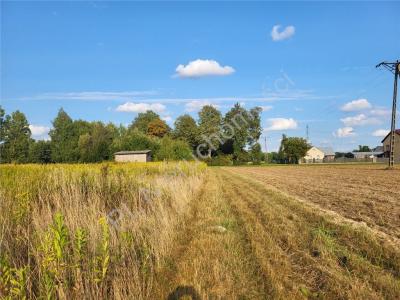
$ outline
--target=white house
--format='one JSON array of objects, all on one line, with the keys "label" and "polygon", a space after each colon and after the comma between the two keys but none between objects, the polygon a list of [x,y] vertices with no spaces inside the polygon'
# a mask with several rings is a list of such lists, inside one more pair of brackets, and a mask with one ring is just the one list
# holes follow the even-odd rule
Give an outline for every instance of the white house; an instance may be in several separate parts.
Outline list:
[{"label": "white house", "polygon": [[312,148],[308,150],[306,155],[303,159],[302,162],[307,163],[323,162],[323,160],[325,156],[324,152],[318,148],[313,146]]},{"label": "white house", "polygon": [[147,162],[151,161],[151,150],[144,150],[140,151],[122,151],[114,153],[116,163],[117,162]]}]

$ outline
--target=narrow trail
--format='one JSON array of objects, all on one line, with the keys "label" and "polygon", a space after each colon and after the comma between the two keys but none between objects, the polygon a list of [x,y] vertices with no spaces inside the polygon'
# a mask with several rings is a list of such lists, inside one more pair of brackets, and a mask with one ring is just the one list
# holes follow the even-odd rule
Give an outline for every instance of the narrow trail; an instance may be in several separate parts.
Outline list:
[{"label": "narrow trail", "polygon": [[344,224],[339,224],[328,214],[308,206],[292,197],[282,194],[249,176],[237,174],[225,168],[215,168],[210,170],[209,177],[197,202],[193,204],[191,215],[182,226],[171,255],[157,275],[155,294],[157,299],[180,299],[180,295],[191,294],[193,299],[374,299],[400,299],[400,256],[399,249],[390,244],[385,244],[370,232]]},{"label": "narrow trail", "polygon": [[157,273],[154,292],[154,299],[180,299],[181,295],[191,295],[193,299],[265,299],[264,279],[261,275],[257,262],[252,255],[245,235],[240,224],[233,213],[221,189],[222,183],[218,174],[211,172],[205,183],[201,194],[197,202],[193,204],[190,215],[183,223],[173,249],[163,268]]}]

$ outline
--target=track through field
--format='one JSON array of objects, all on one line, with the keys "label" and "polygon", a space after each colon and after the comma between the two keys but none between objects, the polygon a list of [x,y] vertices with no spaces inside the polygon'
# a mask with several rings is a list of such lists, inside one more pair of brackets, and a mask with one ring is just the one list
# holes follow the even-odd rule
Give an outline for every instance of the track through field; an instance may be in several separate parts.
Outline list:
[{"label": "track through field", "polygon": [[[367,227],[349,223],[338,223],[337,219],[298,200],[271,188],[251,172],[251,168],[228,168],[213,168],[210,172],[204,191],[198,202],[193,204],[192,214],[183,225],[174,250],[171,254],[169,261],[159,274],[156,286],[158,295],[170,295],[180,287],[193,287],[202,299],[381,299],[400,299],[400,254],[398,246],[377,235]],[[221,227],[227,230],[220,233]]]}]

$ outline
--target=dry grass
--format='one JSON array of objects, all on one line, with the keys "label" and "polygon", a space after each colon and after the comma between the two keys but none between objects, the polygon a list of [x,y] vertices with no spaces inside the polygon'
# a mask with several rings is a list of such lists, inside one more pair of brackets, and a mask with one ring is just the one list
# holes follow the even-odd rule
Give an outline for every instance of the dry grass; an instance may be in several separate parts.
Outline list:
[{"label": "dry grass", "polygon": [[[177,227],[189,209],[189,203],[194,199],[201,188],[204,176],[204,165],[181,164],[109,165],[1,166],[0,238],[1,262],[0,294],[4,297],[55,298],[66,299],[83,298],[150,299],[154,278],[154,270],[160,265],[169,249]],[[113,218],[105,219],[110,212],[114,212]],[[116,227],[112,226],[117,219]]]},{"label": "dry grass", "polygon": [[[400,299],[400,247],[365,226],[345,221],[352,216],[350,207],[357,207],[358,197],[370,197],[374,189],[382,189],[388,183],[378,184],[371,178],[385,171],[359,167],[299,168],[294,167],[260,168],[227,168],[205,169],[204,165],[186,164],[140,164],[24,166],[0,166],[0,298],[21,298],[98,299],[179,299],[188,295],[197,299]],[[383,219],[384,203],[393,202],[397,191],[392,188],[383,201],[373,205],[381,207]],[[392,235],[396,232],[394,227],[376,224],[371,215],[369,223]],[[339,184],[334,179],[342,174],[346,181],[345,189],[333,190]],[[300,190],[296,177],[299,182],[315,182],[315,189],[308,186]],[[332,187],[324,188],[318,179],[327,184],[325,177],[333,179]],[[317,205],[343,215],[339,219]],[[115,223],[116,207],[122,215],[120,221]],[[358,187],[371,180],[365,191]],[[387,212],[387,222],[394,216]],[[105,218],[112,211],[114,218]],[[336,201],[335,207],[326,205]],[[311,179],[305,179],[308,173]]]}]

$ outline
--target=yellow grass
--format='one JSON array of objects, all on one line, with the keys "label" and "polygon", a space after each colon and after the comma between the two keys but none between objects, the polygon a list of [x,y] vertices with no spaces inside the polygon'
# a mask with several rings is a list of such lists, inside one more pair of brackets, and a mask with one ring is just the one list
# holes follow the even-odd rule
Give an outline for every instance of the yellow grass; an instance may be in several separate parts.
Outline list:
[{"label": "yellow grass", "polygon": [[[187,163],[153,163],[143,164],[50,165],[0,166],[0,298],[26,298],[95,299],[176,299],[191,295],[192,299],[400,299],[400,254],[395,227],[385,225],[393,216],[389,206],[398,191],[393,189],[382,199],[377,196],[379,191],[386,188],[387,181],[371,181],[381,171],[365,167],[329,167],[223,168],[207,169],[203,164]],[[341,190],[335,189],[339,175],[347,179]],[[370,207],[376,207],[381,216],[379,221],[373,218]],[[301,187],[300,183],[314,182],[314,187]],[[350,213],[352,207],[359,207],[360,213]],[[327,187],[327,177],[336,182]],[[366,217],[359,222],[357,215]]]}]

